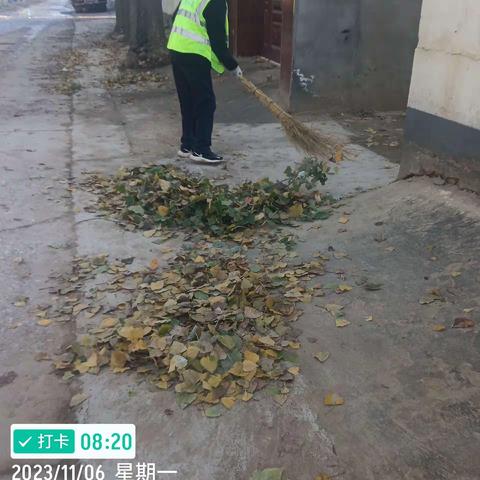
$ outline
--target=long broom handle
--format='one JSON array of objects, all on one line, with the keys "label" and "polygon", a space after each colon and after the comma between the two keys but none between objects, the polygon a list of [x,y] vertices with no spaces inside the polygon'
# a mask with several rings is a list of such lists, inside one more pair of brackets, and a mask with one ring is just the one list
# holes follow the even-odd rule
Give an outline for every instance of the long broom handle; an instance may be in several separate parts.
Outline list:
[{"label": "long broom handle", "polygon": [[239,78],[241,82],[245,88],[259,99],[275,116],[281,120],[292,116],[286,112],[272,99],[264,92],[260,89],[252,82],[243,76]]}]

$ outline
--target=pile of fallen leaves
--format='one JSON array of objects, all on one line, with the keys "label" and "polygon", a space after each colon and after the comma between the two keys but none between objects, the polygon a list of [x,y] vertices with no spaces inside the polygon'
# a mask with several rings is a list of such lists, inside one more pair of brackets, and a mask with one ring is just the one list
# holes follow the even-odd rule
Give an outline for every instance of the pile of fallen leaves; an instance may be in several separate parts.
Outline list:
[{"label": "pile of fallen leaves", "polygon": [[258,226],[268,223],[287,224],[294,220],[315,220],[328,218],[329,214],[325,207],[329,202],[329,198],[311,189],[318,183],[325,184],[327,178],[324,166],[315,159],[306,159],[296,170],[289,167],[285,172],[286,180],[276,182],[266,179],[233,186],[217,184],[206,178],[197,177],[188,172],[172,166],[161,166],[139,167],[121,171],[114,177],[91,176],[82,186],[98,194],[100,208],[114,214],[124,225],[145,230],[150,230],[161,226],[189,228],[217,235],[229,234],[239,230]]},{"label": "pile of fallen leaves", "polygon": [[[68,298],[62,303],[78,319],[98,319],[98,325],[92,328],[56,362],[56,369],[65,370],[66,380],[75,374],[98,373],[103,366],[117,373],[132,371],[147,375],[152,383],[162,390],[174,388],[178,404],[183,408],[191,404],[202,404],[206,406],[205,415],[212,417],[219,416],[223,410],[232,408],[237,401],[249,402],[255,393],[273,382],[275,386],[271,392],[276,402],[283,405],[289,390],[288,385],[299,372],[296,349],[300,348],[293,323],[301,314],[297,302],[310,302],[316,290],[312,283],[315,276],[323,274],[323,258],[319,255],[312,262],[302,263],[282,244],[282,254],[262,255],[254,260],[248,260],[241,245],[226,246],[204,243],[178,255],[167,269],[160,271],[158,261],[152,261],[148,268],[140,271],[129,271],[130,259],[109,262],[107,256],[76,260],[74,273],[69,279],[71,286],[60,290],[59,296]],[[79,282],[85,283],[90,279],[95,279],[96,287],[88,289],[88,296],[98,301],[81,301],[77,295]],[[121,296],[122,302],[114,307],[105,308],[106,295]],[[103,284],[97,281],[100,275],[105,275]],[[53,310],[47,314],[55,318]],[[61,315],[66,314],[63,306]]]}]

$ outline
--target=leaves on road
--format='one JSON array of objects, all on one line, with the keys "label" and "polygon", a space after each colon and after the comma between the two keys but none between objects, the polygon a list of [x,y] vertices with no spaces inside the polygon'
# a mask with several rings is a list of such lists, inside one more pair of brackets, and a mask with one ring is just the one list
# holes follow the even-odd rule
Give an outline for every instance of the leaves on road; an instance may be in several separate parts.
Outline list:
[{"label": "leaves on road", "polygon": [[323,363],[327,361],[327,360],[330,356],[330,353],[328,352],[319,352],[315,354],[314,353],[314,358],[316,358],[319,362]]},{"label": "leaves on road", "polygon": [[[203,240],[186,250],[180,252],[163,271],[152,270],[151,265],[137,271],[121,261],[109,262],[106,256],[76,259],[74,272],[67,278],[71,287],[60,288],[59,303],[61,311],[67,305],[72,317],[86,316],[89,311],[105,312],[98,315],[97,325],[69,349],[69,356],[55,362],[57,369],[78,374],[98,374],[102,368],[109,368],[116,373],[135,371],[148,377],[150,382],[161,390],[175,389],[178,404],[182,409],[192,404],[221,405],[222,409],[209,410],[204,413],[211,417],[233,408],[238,401],[248,402],[256,392],[273,382],[283,385],[273,399],[280,404],[285,403],[289,389],[284,386],[293,381],[299,372],[296,350],[301,347],[292,324],[300,315],[298,304],[316,293],[309,285],[324,269],[324,260],[318,259],[303,263],[291,259],[283,242],[260,241],[263,253],[251,260],[237,244],[221,242],[216,246]],[[83,298],[78,297],[77,287],[93,278],[97,279],[100,272],[103,280]],[[121,295],[123,301],[113,308],[104,301],[112,295]],[[56,316],[53,308],[41,315]]]},{"label": "leaves on road", "polygon": [[324,184],[327,177],[322,166],[316,160],[308,159],[295,170],[288,168],[286,172],[286,179],[281,182],[275,182],[265,179],[255,182],[245,182],[237,186],[219,185],[205,178],[197,177],[188,172],[172,166],[156,166],[135,168],[121,171],[114,177],[92,176],[81,185],[85,188],[96,193],[99,197],[98,204],[101,209],[115,215],[124,226],[150,231],[158,227],[178,227],[204,231],[214,235],[232,234],[239,230],[261,225],[266,223],[289,224],[292,219],[303,220],[326,219],[329,215],[325,207],[329,202],[328,198],[315,191],[307,190],[319,183]]},{"label": "leaves on road", "polygon": [[71,398],[70,405],[70,407],[73,408],[78,406],[84,402],[89,398],[89,395],[84,393],[80,393],[75,395]]},{"label": "leaves on road", "polygon": [[330,393],[324,396],[324,405],[329,406],[340,406],[344,404],[345,402],[343,398],[339,395],[335,393]]},{"label": "leaves on road", "polygon": [[475,322],[472,319],[464,317],[460,317],[455,319],[453,323],[452,328],[459,328],[463,329],[472,328],[475,326]]}]

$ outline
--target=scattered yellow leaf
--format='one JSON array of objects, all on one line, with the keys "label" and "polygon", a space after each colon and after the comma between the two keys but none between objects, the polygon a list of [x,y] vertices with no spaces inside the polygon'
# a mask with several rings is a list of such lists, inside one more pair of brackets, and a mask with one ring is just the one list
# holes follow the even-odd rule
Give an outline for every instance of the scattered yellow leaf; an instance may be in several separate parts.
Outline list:
[{"label": "scattered yellow leaf", "polygon": [[208,385],[213,388],[217,388],[220,384],[222,382],[222,378],[221,375],[211,375],[207,380]]},{"label": "scattered yellow leaf", "polygon": [[298,203],[295,204],[288,208],[288,214],[289,218],[300,218],[303,214],[304,210],[302,204]]},{"label": "scattered yellow leaf", "polygon": [[185,357],[191,360],[196,359],[199,353],[200,353],[200,349],[198,347],[191,345],[189,345],[184,355],[185,355]]},{"label": "scattered yellow leaf", "polygon": [[270,346],[275,346],[275,342],[271,337],[267,336],[263,336],[258,338],[259,342],[265,345]]},{"label": "scattered yellow leaf", "polygon": [[73,315],[78,315],[79,313],[89,307],[85,304],[79,304],[74,306],[72,311]]},{"label": "scattered yellow leaf", "polygon": [[157,258],[153,258],[155,259],[152,259],[149,265],[149,267],[152,271],[156,271],[158,269],[159,265],[159,260]]},{"label": "scattered yellow leaf", "polygon": [[300,372],[300,368],[298,367],[290,367],[289,369],[288,367],[288,372],[295,376],[297,376]]},{"label": "scattered yellow leaf", "polygon": [[348,326],[351,322],[343,318],[336,318],[335,323],[336,321],[336,327],[341,328]]},{"label": "scattered yellow leaf", "polygon": [[319,352],[315,354],[314,353],[314,358],[315,358],[322,363],[323,363],[330,357],[330,353],[328,352]]},{"label": "scattered yellow leaf", "polygon": [[111,328],[115,326],[118,322],[118,319],[111,317],[107,317],[102,320],[100,326],[102,328]]},{"label": "scattered yellow leaf", "polygon": [[153,237],[155,235],[156,231],[156,229],[152,229],[154,230],[148,230],[143,232],[144,237],[149,238]]},{"label": "scattered yellow leaf", "polygon": [[243,371],[245,372],[249,372],[256,371],[256,370],[258,367],[256,363],[249,360],[244,360],[242,364]]},{"label": "scattered yellow leaf", "polygon": [[224,407],[228,409],[231,409],[234,405],[236,401],[235,397],[223,397],[222,399],[221,397],[221,402]]},{"label": "scattered yellow leaf", "polygon": [[164,288],[164,281],[155,281],[157,282],[152,282],[150,285],[150,289],[153,291],[158,291]]},{"label": "scattered yellow leaf", "polygon": [[168,192],[170,189],[171,185],[169,181],[162,179],[158,179],[158,184],[159,184],[162,191],[164,192]]},{"label": "scattered yellow leaf", "polygon": [[120,328],[118,332],[123,337],[133,342],[137,341],[143,338],[151,329],[149,328],[129,326],[125,326]]},{"label": "scattered yellow leaf", "polygon": [[349,218],[345,216],[343,216],[339,218],[338,222],[342,224],[347,224],[349,222]]},{"label": "scattered yellow leaf", "polygon": [[200,363],[202,367],[206,370],[211,373],[215,372],[218,366],[218,360],[216,356],[212,355],[209,355],[202,358],[201,357]]},{"label": "scattered yellow leaf", "polygon": [[335,317],[336,316],[343,310],[343,306],[335,304],[328,304],[324,306],[325,310],[327,310],[331,315]]},{"label": "scattered yellow leaf", "polygon": [[340,145],[336,145],[335,148],[335,156],[334,154],[335,162],[337,163],[341,162],[343,159],[343,147]]},{"label": "scattered yellow leaf", "polygon": [[254,352],[250,351],[245,351],[244,354],[244,359],[254,363],[256,364],[258,363],[260,359],[259,355]]},{"label": "scattered yellow leaf", "polygon": [[158,206],[157,208],[157,212],[161,217],[165,217],[168,216],[169,212],[169,208],[165,206]]},{"label": "scattered yellow leaf", "polygon": [[253,397],[253,394],[248,392],[244,392],[241,398],[242,398],[242,401],[246,402],[250,401]]},{"label": "scattered yellow leaf", "polygon": [[128,357],[126,353],[121,351],[113,351],[111,355],[110,361],[110,365],[112,369],[122,368],[124,367],[128,359]]},{"label": "scattered yellow leaf", "polygon": [[342,397],[335,393],[330,393],[324,396],[324,405],[329,406],[340,406],[344,404],[344,400]]},{"label": "scattered yellow leaf", "polygon": [[438,324],[440,325],[435,325],[433,326],[433,330],[436,332],[444,332],[446,329],[447,328],[443,325],[442,325]]},{"label": "scattered yellow leaf", "polygon": [[42,319],[37,322],[38,325],[45,327],[49,326],[52,322],[52,320],[48,319]]}]

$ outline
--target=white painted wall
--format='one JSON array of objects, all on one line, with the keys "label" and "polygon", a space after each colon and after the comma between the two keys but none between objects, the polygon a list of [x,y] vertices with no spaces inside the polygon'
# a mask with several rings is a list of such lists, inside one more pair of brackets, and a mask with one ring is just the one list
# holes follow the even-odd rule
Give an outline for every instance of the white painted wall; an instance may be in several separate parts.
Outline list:
[{"label": "white painted wall", "polygon": [[424,0],[420,25],[419,44],[416,51],[409,100],[409,107],[475,128],[480,129],[480,0]]},{"label": "white painted wall", "polygon": [[171,15],[174,12],[180,1],[181,0],[162,0],[163,9],[164,13]]}]

